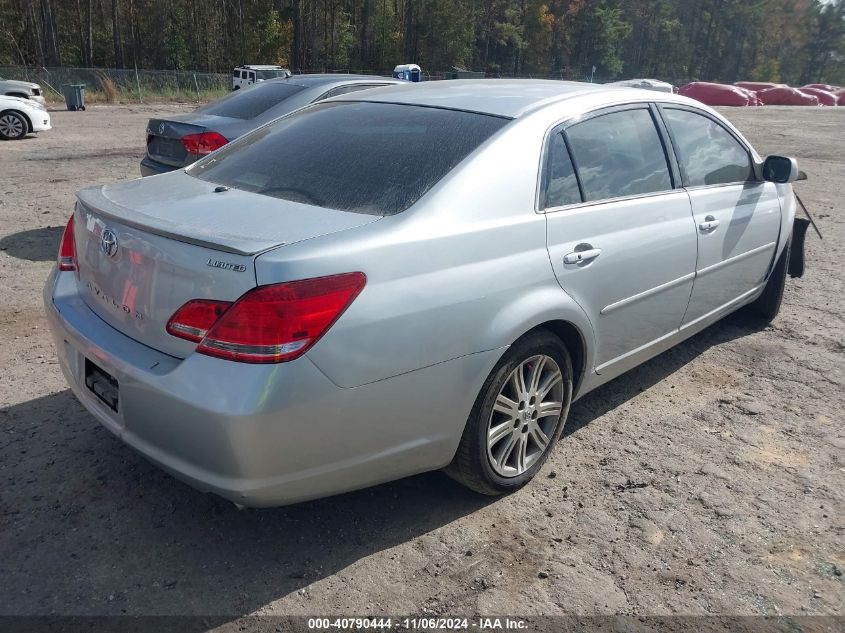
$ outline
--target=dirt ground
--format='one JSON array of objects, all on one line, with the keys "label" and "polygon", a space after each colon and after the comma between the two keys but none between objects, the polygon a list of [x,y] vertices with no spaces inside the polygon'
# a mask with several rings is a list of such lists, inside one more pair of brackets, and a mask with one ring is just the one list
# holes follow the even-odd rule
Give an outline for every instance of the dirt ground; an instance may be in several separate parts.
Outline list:
[{"label": "dirt ground", "polygon": [[138,176],[147,118],[186,109],[182,106],[96,106],[83,113],[53,112],[54,131],[0,146],[0,366],[0,547],[0,614],[198,614],[234,620],[241,614],[522,614],[796,614],[845,614],[845,426],[845,319],[845,203],[845,108],[756,108],[724,110],[761,152],[795,155],[811,179],[796,187],[817,220],[825,239],[808,234],[808,272],[802,280],[789,280],[782,313],[772,326],[760,330],[734,316],[576,402],[564,438],[534,482],[509,498],[480,498],[436,472],[342,496],[279,509],[238,511],[233,505],[178,483],[119,442],[76,402],[60,374],[43,318],[41,291],[78,188]]}]

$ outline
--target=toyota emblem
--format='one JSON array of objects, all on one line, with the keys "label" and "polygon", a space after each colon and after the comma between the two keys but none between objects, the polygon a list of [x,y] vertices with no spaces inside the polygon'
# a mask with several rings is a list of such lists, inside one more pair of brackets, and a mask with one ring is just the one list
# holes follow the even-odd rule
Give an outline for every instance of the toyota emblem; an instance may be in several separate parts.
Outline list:
[{"label": "toyota emblem", "polygon": [[105,229],[102,234],[100,244],[102,252],[109,257],[113,257],[117,254],[118,248],[118,242],[115,233],[109,229]]}]

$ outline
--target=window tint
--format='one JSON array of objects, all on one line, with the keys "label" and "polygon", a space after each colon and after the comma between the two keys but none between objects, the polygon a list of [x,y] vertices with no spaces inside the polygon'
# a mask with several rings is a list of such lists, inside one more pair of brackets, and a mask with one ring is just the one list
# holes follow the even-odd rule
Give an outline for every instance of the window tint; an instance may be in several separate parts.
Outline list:
[{"label": "window tint", "polygon": [[248,90],[239,91],[231,94],[219,100],[200,108],[195,112],[246,120],[255,118],[270,108],[301,91],[303,87],[280,81],[259,84]]},{"label": "window tint", "polygon": [[670,190],[672,186],[670,174],[664,151],[650,112],[646,109],[633,109],[602,115],[577,124],[567,129],[566,134],[574,156],[583,189],[585,200],[590,201]]},{"label": "window tint", "polygon": [[233,70],[233,77],[238,78],[240,78],[240,72],[237,70]]},{"label": "window tint", "polygon": [[329,208],[380,215],[396,214],[409,207],[479,145],[508,122],[505,118],[428,107],[364,102],[324,102],[260,128],[194,164],[188,173],[203,180],[279,198]]},{"label": "window tint", "polygon": [[288,73],[284,70],[261,70],[257,71],[257,78],[261,79],[266,80],[277,78],[284,78],[288,76]]},{"label": "window tint", "polygon": [[709,118],[689,111],[667,108],[664,111],[664,116],[673,134],[679,160],[686,175],[686,186],[697,186],[744,182],[752,178],[753,173],[749,155],[745,148],[724,128]]},{"label": "window tint", "polygon": [[550,139],[545,178],[545,197],[544,208],[551,208],[581,202],[581,196],[570,155],[562,133],[555,133]]}]

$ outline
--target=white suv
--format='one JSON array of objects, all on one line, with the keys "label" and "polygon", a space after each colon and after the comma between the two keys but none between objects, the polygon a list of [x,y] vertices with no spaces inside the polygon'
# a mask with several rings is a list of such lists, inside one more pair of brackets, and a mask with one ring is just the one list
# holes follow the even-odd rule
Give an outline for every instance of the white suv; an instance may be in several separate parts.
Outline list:
[{"label": "white suv", "polygon": [[4,79],[0,76],[0,95],[23,98],[34,101],[46,106],[46,102],[42,94],[41,88],[38,84],[30,82]]},{"label": "white suv", "polygon": [[232,81],[232,91],[260,82],[270,79],[285,78],[291,76],[291,71],[280,66],[276,65],[245,65],[234,68],[233,72]]}]

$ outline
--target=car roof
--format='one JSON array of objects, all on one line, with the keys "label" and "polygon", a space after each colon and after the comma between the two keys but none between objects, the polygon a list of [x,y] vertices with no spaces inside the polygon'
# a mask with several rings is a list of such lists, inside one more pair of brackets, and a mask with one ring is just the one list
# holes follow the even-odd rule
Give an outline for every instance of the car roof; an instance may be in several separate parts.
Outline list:
[{"label": "car roof", "polygon": [[350,83],[371,82],[375,81],[380,83],[385,82],[396,83],[400,81],[391,77],[372,75],[340,74],[310,74],[294,75],[283,80],[290,84],[303,86],[307,87],[332,83]]},{"label": "car roof", "polygon": [[513,118],[517,118],[551,104],[584,96],[599,97],[605,92],[608,102],[620,102],[620,94],[633,101],[652,100],[675,100],[687,103],[686,99],[669,94],[626,87],[612,87],[599,84],[554,80],[504,79],[468,79],[464,80],[445,80],[417,83],[403,83],[388,90],[377,88],[363,92],[343,96],[342,100],[373,101],[455,109]]}]

